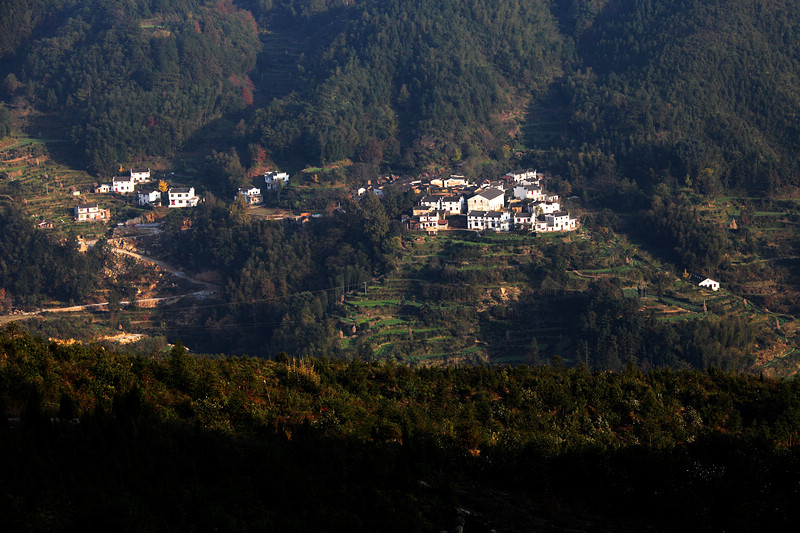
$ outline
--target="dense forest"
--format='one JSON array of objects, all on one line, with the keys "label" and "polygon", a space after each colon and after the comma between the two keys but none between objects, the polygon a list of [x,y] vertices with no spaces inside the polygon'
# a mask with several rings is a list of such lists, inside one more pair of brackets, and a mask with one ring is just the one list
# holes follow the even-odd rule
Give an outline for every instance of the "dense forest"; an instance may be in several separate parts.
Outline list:
[{"label": "dense forest", "polygon": [[346,159],[407,170],[462,163],[479,174],[486,158],[505,162],[516,153],[536,164],[546,164],[578,185],[604,185],[628,178],[647,192],[659,183],[693,187],[706,194],[741,189],[766,194],[797,184],[798,45],[793,38],[800,20],[800,8],[793,2],[674,0],[665,1],[561,0],[555,2],[507,0],[489,3],[455,0],[439,2],[320,1],[125,2],[52,0],[44,3],[7,0],[0,16],[3,36],[0,48],[4,101],[18,109],[33,107],[62,125],[90,169],[107,172],[119,161],[172,155],[214,138],[219,152],[235,147],[240,155],[267,154],[272,160],[295,166]]},{"label": "dense forest", "polygon": [[469,524],[472,531],[562,530],[566,528],[663,531],[694,529],[783,530],[796,520],[800,391],[797,380],[780,382],[711,371],[598,373],[560,367],[497,369],[477,367],[412,370],[392,364],[281,357],[278,361],[195,357],[176,344],[169,356],[155,359],[95,346],[63,345],[32,336],[11,325],[0,332],[0,407],[4,413],[0,438],[4,450],[1,509],[10,528],[35,531],[79,528],[91,523],[122,530],[224,529],[253,530],[361,529],[387,531],[431,531]]},{"label": "dense forest", "polygon": [[46,234],[38,230],[21,209],[5,204],[0,212],[0,285],[3,297],[0,306],[3,312],[8,312],[11,301],[15,299],[22,305],[40,305],[44,300],[50,298],[78,302],[86,301],[101,285],[101,274],[110,253],[103,241],[87,253],[80,253],[77,236],[73,234],[64,242],[55,242]]},{"label": "dense forest", "polygon": [[284,349],[294,354],[341,355],[334,339],[336,319],[331,313],[341,302],[345,293],[363,287],[363,283],[385,272],[399,252],[401,228],[397,220],[390,220],[384,205],[372,194],[361,202],[350,202],[331,216],[304,224],[270,222],[247,216],[243,205],[207,202],[192,213],[192,231],[172,230],[168,227],[160,245],[189,269],[196,271],[211,270],[221,273],[222,304],[201,311],[196,320],[204,326],[200,330],[173,325],[174,332],[187,343],[201,342],[206,351],[275,353]]}]

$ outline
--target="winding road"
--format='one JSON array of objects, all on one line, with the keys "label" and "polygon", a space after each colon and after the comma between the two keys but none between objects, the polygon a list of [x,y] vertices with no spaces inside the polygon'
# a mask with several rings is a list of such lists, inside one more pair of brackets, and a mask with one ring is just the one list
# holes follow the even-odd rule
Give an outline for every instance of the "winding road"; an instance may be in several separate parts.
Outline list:
[{"label": "winding road", "polygon": [[[203,288],[203,290],[172,296],[141,299],[134,300],[137,305],[154,304],[165,302],[174,302],[186,297],[202,299],[216,292],[220,289],[218,285],[200,280],[189,276],[179,269],[163,261],[119,248],[112,247],[112,252],[127,255],[158,266],[180,278]],[[95,308],[107,307],[109,302],[96,303],[54,308],[41,309],[34,311],[5,315],[0,315],[0,324],[26,319],[46,313],[57,313],[83,311]],[[119,305],[124,306],[130,305],[131,301],[121,301]]]}]

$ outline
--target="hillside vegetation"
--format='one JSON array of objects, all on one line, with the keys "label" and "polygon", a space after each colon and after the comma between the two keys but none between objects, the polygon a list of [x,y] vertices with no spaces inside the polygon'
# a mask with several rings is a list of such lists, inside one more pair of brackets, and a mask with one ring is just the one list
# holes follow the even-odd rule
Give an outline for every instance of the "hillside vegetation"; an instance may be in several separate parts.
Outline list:
[{"label": "hillside vegetation", "polygon": [[294,166],[348,159],[406,170],[462,163],[479,173],[481,160],[507,161],[514,153],[581,183],[608,184],[626,177],[648,192],[658,183],[689,185],[709,195],[725,189],[744,189],[764,195],[797,183],[798,44],[795,39],[800,10],[795,2],[668,0],[588,0],[471,2],[466,0],[387,2],[371,0],[336,1],[202,2],[79,2],[52,0],[46,3],[6,2],[0,24],[19,29],[4,36],[0,52],[6,102],[19,110],[35,109],[46,115],[34,127],[54,129],[73,143],[88,169],[109,171],[117,162],[178,153],[214,139],[216,151],[233,146],[243,158],[268,157]]},{"label": "hillside vegetation", "polygon": [[176,345],[168,357],[154,359],[114,352],[100,346],[62,345],[24,334],[12,326],[0,332],[0,404],[15,427],[0,429],[4,472],[0,507],[11,529],[42,530],[79,528],[90,523],[123,530],[165,530],[201,528],[248,530],[358,529],[388,531],[431,531],[467,523],[474,531],[515,531],[607,528],[656,531],[696,529],[787,529],[796,519],[800,393],[797,380],[780,382],[713,372],[594,373],[554,367],[493,370],[485,367],[412,370],[391,364],[286,358],[276,361],[194,357]]}]

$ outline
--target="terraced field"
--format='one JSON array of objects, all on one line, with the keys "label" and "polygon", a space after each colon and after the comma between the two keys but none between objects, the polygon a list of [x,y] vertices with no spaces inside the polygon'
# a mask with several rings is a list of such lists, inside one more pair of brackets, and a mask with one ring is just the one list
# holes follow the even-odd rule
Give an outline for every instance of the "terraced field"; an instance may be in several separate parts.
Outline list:
[{"label": "terraced field", "polygon": [[[785,372],[797,366],[800,356],[794,334],[797,324],[795,317],[773,313],[723,289],[715,293],[697,287],[683,278],[675,278],[660,297],[654,287],[643,287],[643,270],[664,268],[657,261],[623,241],[608,244],[593,243],[587,234],[539,238],[525,235],[491,234],[481,237],[469,232],[447,232],[435,237],[413,235],[404,242],[405,252],[395,271],[346,299],[347,314],[342,319],[343,347],[362,346],[360,353],[415,365],[437,365],[453,363],[530,364],[544,363],[557,354],[568,364],[577,364],[576,322],[589,286],[605,278],[621,286],[625,296],[638,298],[641,311],[654,314],[658,321],[704,320],[714,316],[738,315],[762,331],[765,344],[759,347],[759,362],[772,372]],[[546,258],[548,247],[583,243],[585,255],[595,262],[578,270],[562,266],[558,272]],[[555,279],[552,286],[540,278]]]},{"label": "terraced field", "polygon": [[[528,276],[518,263],[521,257],[530,257],[538,245],[536,237],[507,234],[476,237],[472,232],[450,232],[434,237],[415,236],[406,240],[404,257],[392,274],[358,294],[348,297],[344,331],[352,333],[342,341],[349,347],[356,343],[368,346],[375,358],[390,358],[411,364],[443,364],[456,362],[485,363],[489,362],[512,363],[530,362],[530,344],[534,337],[545,350],[564,350],[569,342],[563,334],[567,324],[553,315],[540,311],[538,318],[525,319],[533,300],[543,310],[555,300],[547,296],[535,297],[530,289]],[[519,301],[525,291],[524,301]]]}]

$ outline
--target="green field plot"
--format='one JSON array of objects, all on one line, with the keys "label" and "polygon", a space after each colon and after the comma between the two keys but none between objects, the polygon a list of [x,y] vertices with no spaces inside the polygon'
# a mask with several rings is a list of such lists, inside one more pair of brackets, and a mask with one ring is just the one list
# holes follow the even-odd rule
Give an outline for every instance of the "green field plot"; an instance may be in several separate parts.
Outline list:
[{"label": "green field plot", "polygon": [[698,311],[702,308],[699,306],[686,301],[673,298],[665,296],[661,296],[659,299],[664,303],[678,307],[690,311]]}]

